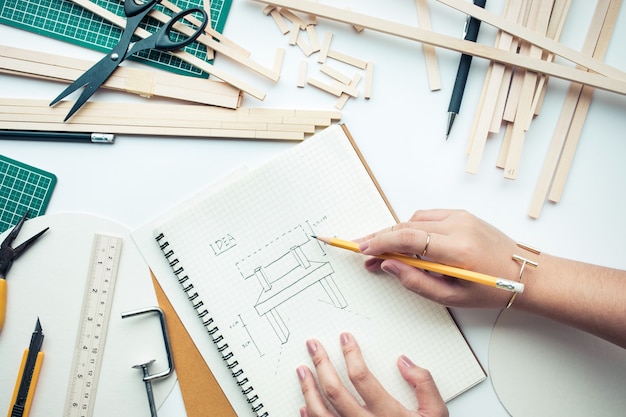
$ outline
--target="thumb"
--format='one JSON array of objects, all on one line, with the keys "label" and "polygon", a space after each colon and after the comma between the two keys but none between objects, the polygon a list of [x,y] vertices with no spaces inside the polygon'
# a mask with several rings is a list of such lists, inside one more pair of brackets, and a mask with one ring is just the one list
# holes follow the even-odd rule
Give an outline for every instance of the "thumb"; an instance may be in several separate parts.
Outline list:
[{"label": "thumb", "polygon": [[418,403],[418,415],[424,417],[448,417],[449,415],[447,407],[444,402],[434,381],[431,374],[428,370],[416,365],[407,357],[403,355],[398,359],[398,367],[403,378],[413,387]]}]

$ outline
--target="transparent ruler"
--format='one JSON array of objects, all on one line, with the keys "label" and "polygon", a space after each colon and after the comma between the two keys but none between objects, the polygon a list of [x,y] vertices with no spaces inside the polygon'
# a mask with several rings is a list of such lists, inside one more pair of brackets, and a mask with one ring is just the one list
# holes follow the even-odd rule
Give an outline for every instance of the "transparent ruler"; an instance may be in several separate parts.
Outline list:
[{"label": "transparent ruler", "polygon": [[122,245],[122,238],[107,235],[95,234],[87,282],[85,289],[78,331],[73,356],[64,412],[63,417],[92,417],[96,394],[97,386],[110,313],[112,307],[114,290]]}]

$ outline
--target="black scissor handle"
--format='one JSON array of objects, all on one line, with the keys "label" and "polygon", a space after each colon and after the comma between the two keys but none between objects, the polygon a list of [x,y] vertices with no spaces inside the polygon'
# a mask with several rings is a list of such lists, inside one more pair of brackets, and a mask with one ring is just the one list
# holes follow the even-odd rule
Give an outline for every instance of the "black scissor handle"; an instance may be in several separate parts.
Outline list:
[{"label": "black scissor handle", "polygon": [[[184,10],[172,16],[165,26],[161,27],[153,36],[155,37],[155,45],[156,49],[166,51],[174,50],[185,47],[197,39],[204,31],[208,23],[208,16],[205,10],[196,7]],[[196,12],[202,14],[203,18],[200,26],[196,28],[194,33],[180,40],[176,41],[172,40],[171,35],[173,30],[179,32],[172,27],[179,21],[183,24],[182,21],[186,16]]]},{"label": "black scissor handle", "polygon": [[132,17],[142,13],[143,12],[154,7],[154,6],[163,0],[149,0],[144,3],[139,3],[134,0],[124,0],[124,12],[127,17]]}]

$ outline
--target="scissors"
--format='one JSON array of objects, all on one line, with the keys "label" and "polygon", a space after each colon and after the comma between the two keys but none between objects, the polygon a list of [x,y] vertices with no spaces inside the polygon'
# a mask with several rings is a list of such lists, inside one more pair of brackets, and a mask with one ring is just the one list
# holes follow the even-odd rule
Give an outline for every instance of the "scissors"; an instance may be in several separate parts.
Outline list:
[{"label": "scissors", "polygon": [[11,247],[11,245],[19,233],[29,213],[28,210],[0,245],[0,329],[1,331],[5,320],[7,295],[6,276],[13,263],[13,261],[23,254],[36,240],[48,230],[48,227],[33,236],[15,248]]},{"label": "scissors", "polygon": [[[58,102],[81,87],[85,87],[64,120],[66,121],[80,108],[111,75],[123,61],[138,52],[151,49],[156,49],[162,51],[169,51],[181,48],[188,45],[194,41],[203,33],[208,21],[207,13],[202,8],[192,8],[178,12],[167,23],[154,33],[146,38],[133,43],[132,38],[135,31],[143,19],[160,0],[149,0],[144,3],[138,3],[134,0],[124,0],[124,11],[127,19],[127,23],[118,43],[109,53],[77,79],[51,102],[49,106],[53,106]],[[203,17],[201,24],[191,35],[176,41],[171,38],[173,26],[191,13],[200,13]]]}]

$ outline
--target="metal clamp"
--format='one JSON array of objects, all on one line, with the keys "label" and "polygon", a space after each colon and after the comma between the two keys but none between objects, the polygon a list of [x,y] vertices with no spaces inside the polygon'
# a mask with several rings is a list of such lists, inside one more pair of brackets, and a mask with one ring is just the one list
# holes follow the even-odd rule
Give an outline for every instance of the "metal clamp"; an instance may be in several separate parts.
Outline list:
[{"label": "metal clamp", "polygon": [[149,307],[124,313],[121,315],[123,319],[125,318],[153,312],[158,313],[165,347],[168,364],[168,368],[163,371],[154,374],[150,374],[148,366],[156,360],[151,360],[147,362],[133,366],[133,368],[141,369],[143,371],[143,375],[142,379],[145,384],[151,413],[151,417],[157,417],[157,413],[152,386],[152,381],[164,378],[170,375],[174,370],[173,357],[171,353],[169,338],[166,325],[164,312],[158,307]]}]

